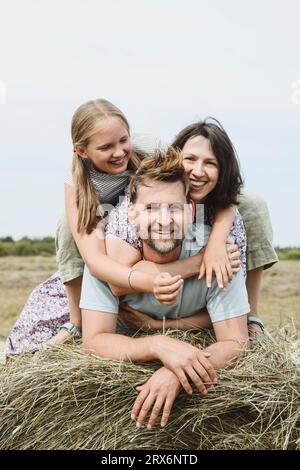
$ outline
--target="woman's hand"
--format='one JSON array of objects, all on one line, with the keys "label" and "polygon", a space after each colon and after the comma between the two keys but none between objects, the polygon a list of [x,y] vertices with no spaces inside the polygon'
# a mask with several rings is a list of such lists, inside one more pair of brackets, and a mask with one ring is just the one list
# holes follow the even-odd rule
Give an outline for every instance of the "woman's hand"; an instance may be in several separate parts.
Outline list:
[{"label": "woman's hand", "polygon": [[136,420],[136,425],[138,428],[142,427],[147,416],[147,414],[151,412],[147,427],[150,431],[155,424],[161,410],[163,409],[163,412],[161,420],[161,427],[163,427],[167,424],[174,401],[181,389],[180,383],[176,375],[171,371],[165,367],[162,367],[156,371],[146,383],[141,386],[136,387],[136,389],[139,393],[136,399],[132,410],[131,417],[132,419]]},{"label": "woman's hand", "polygon": [[178,295],[182,286],[184,281],[180,275],[172,276],[167,272],[162,272],[157,275],[154,280],[153,293],[157,300],[163,304],[169,305],[175,303]]},{"label": "woman's hand", "polygon": [[214,272],[217,279],[218,285],[220,289],[225,289],[229,282],[231,282],[233,274],[237,273],[240,267],[240,262],[238,262],[240,255],[237,245],[227,244],[210,244],[208,243],[205,249],[202,263],[201,263],[199,275],[199,279],[202,279],[206,272],[206,283],[208,288],[210,288],[212,283],[212,276]]},{"label": "woman's hand", "polygon": [[196,347],[185,342],[174,339],[167,336],[158,335],[152,337],[153,353],[164,365],[166,367],[175,373],[185,391],[191,395],[193,392],[187,377],[188,376],[201,394],[206,395],[208,390],[213,388],[213,384],[217,382],[216,374],[214,369],[208,358],[211,354],[202,351]]}]

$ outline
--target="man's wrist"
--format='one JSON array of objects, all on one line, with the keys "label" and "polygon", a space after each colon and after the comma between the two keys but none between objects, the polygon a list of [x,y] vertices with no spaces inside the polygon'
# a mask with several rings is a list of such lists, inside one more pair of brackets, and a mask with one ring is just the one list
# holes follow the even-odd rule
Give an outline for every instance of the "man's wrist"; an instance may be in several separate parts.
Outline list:
[{"label": "man's wrist", "polygon": [[158,360],[160,359],[159,354],[158,342],[161,335],[152,335],[154,336],[150,336],[146,339],[148,339],[148,345],[150,353],[150,354],[153,358],[153,360]]}]

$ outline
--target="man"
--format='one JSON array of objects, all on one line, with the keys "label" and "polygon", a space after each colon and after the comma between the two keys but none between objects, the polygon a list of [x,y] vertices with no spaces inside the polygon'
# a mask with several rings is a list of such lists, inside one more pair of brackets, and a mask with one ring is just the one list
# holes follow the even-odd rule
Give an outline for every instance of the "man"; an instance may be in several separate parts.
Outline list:
[{"label": "man", "polygon": [[[147,383],[138,389],[139,395],[132,410],[132,417],[137,419],[137,427],[142,425],[149,409],[153,408],[147,427],[153,426],[160,411],[163,407],[162,426],[167,422],[173,402],[182,387],[191,395],[192,389],[188,379],[192,381],[200,393],[205,394],[217,382],[215,368],[225,368],[236,359],[246,347],[248,337],[247,328],[247,314],[249,307],[244,279],[241,271],[235,276],[225,291],[220,290],[215,279],[210,290],[206,286],[205,280],[199,281],[197,275],[188,279],[183,284],[175,279],[170,294],[164,294],[165,304],[161,304],[152,294],[127,294],[120,299],[136,310],[158,317],[174,318],[190,316],[206,306],[216,333],[217,342],[202,351],[194,346],[163,335],[156,335],[139,338],[132,338],[116,333],[117,316],[119,311],[119,301],[106,284],[92,277],[85,267],[80,306],[82,308],[84,349],[102,357],[135,362],[142,362],[160,360],[164,366],[153,374]],[[187,258],[201,249],[206,241],[198,237],[195,242],[195,246],[189,247],[190,241],[185,238],[187,223],[193,221],[193,205],[188,203],[189,182],[184,170],[179,164],[180,155],[171,149],[143,161],[137,173],[132,179],[129,191],[129,196],[131,204],[130,219],[136,223],[138,232],[141,236],[141,251],[129,246],[127,259],[118,259],[122,263],[132,266],[143,256],[144,260],[166,265],[181,258]],[[117,258],[119,253],[114,252],[113,238],[106,241],[109,256]],[[129,279],[129,285],[134,288],[134,280],[139,270],[133,269]],[[168,276],[168,272],[162,272],[157,276],[161,281]],[[208,237],[207,226],[206,231],[204,238]]]}]

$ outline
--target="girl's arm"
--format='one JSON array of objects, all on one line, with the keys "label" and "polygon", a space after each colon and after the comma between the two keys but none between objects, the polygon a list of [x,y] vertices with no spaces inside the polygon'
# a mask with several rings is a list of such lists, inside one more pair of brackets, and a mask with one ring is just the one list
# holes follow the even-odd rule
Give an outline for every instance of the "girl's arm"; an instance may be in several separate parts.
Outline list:
[{"label": "girl's arm", "polygon": [[[131,267],[125,265],[113,260],[107,256],[104,237],[101,231],[96,229],[90,234],[84,232],[78,233],[77,228],[78,212],[76,204],[76,199],[75,188],[65,184],[65,201],[66,213],[70,229],[80,253],[91,274],[97,278],[124,288],[128,286],[128,277],[130,276],[130,281],[136,291],[153,293],[155,275],[150,273],[139,271],[134,272],[130,275]],[[171,286],[178,280],[179,276],[175,280],[173,277],[168,281]],[[165,289],[168,293],[168,283],[167,280]]]},{"label": "girl's arm", "polygon": [[[125,265],[133,267],[135,269],[157,276],[158,274],[167,272],[172,276],[180,275],[184,279],[194,276],[198,274],[203,257],[203,253],[202,251],[195,255],[185,259],[175,261],[170,263],[160,264],[148,261],[141,260],[141,256],[140,251],[136,249],[124,240],[115,236],[108,234],[105,240],[107,254],[111,259],[116,260]],[[135,292],[135,291],[127,286],[125,288],[116,286],[115,283],[110,283],[110,287],[114,295],[118,295],[119,296]]]},{"label": "girl's arm", "polygon": [[232,271],[226,248],[226,242],[234,221],[236,213],[236,206],[230,206],[229,208],[223,209],[218,209],[216,213],[214,222],[205,251],[202,264],[200,268],[199,279],[203,278],[206,272],[206,278],[207,288],[211,287],[213,271],[215,274],[220,288],[226,288],[226,286],[232,279]]}]

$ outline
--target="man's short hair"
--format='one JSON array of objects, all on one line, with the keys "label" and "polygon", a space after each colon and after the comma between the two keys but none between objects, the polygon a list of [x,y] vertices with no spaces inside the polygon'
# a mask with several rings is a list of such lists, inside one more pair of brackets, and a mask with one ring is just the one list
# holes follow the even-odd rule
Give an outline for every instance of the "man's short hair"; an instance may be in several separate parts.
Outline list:
[{"label": "man's short hair", "polygon": [[136,203],[139,186],[149,186],[149,183],[154,181],[165,182],[175,182],[179,181],[182,183],[185,196],[187,197],[190,191],[190,181],[183,168],[181,152],[169,146],[167,149],[157,149],[152,156],[146,157],[141,163],[135,174],[133,175],[129,187],[129,198],[131,203]]}]

